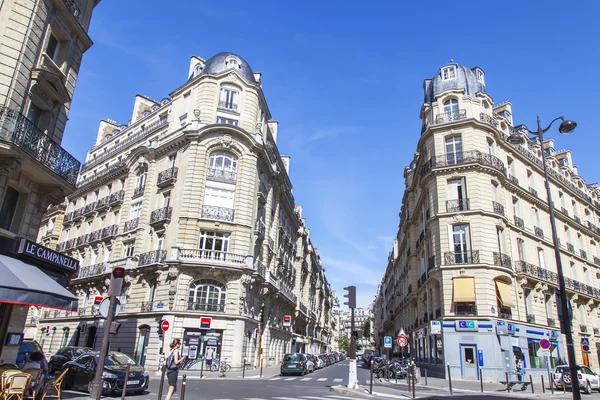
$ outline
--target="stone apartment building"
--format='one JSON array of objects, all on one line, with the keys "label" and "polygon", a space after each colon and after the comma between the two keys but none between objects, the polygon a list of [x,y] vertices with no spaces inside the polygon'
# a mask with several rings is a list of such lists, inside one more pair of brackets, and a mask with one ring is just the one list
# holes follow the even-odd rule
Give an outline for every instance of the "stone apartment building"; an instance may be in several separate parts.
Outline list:
[{"label": "stone apartment building", "polygon": [[[373,320],[372,307],[357,307],[355,310],[355,330],[360,331],[360,336],[357,342],[364,348],[367,347],[371,347],[373,325],[372,320]],[[350,338],[351,334],[351,318],[350,311],[349,310],[341,312],[341,322],[340,337],[346,337]],[[371,327],[369,336],[364,336],[361,328],[365,322],[369,317],[371,321],[370,326]]]},{"label": "stone apartment building", "polygon": [[[26,251],[36,239],[42,216],[50,204],[58,204],[68,195],[74,191],[80,162],[61,147],[63,136],[83,54],[92,44],[88,31],[93,11],[100,0],[2,0],[0,4],[0,250],[0,273],[6,278],[0,286],[0,358],[12,363],[16,357],[20,341],[18,332],[22,332],[29,304],[40,304],[61,308],[76,307],[76,302],[64,287],[72,275],[77,272],[76,262],[69,260],[70,269],[43,258],[40,254],[58,256],[50,250],[37,246],[35,254],[29,256]],[[35,281],[46,290],[45,294],[36,295],[27,284]]]},{"label": "stone apartment building", "polygon": [[[547,362],[552,367],[566,360],[566,350],[559,326],[555,293],[558,283],[541,155],[545,151],[560,241],[560,250],[568,295],[573,309],[573,327],[578,361],[599,370],[600,330],[597,326],[600,300],[600,258],[597,251],[600,238],[600,205],[597,188],[581,177],[570,149],[556,150],[552,138],[540,143],[528,139],[524,145],[510,145],[506,139],[512,133],[525,134],[524,125],[513,125],[511,102],[495,104],[488,90],[483,69],[451,63],[440,68],[433,78],[424,81],[424,103],[421,108],[422,132],[416,144],[414,158],[404,172],[405,184],[399,228],[376,299],[374,312],[378,346],[383,348],[383,336],[396,336],[402,327],[409,336],[408,353],[433,374],[444,375],[446,363],[450,365],[453,378],[478,379],[481,365],[483,378],[502,379],[505,372],[514,371],[516,360],[523,360],[527,373],[537,377],[546,374]],[[548,359],[539,343],[544,337],[552,342]]]},{"label": "stone apartment building", "polygon": [[[209,346],[236,368],[241,368],[242,362],[271,365],[280,361],[283,354],[290,351],[323,352],[329,348],[335,323],[331,313],[335,300],[299,205],[295,203],[289,176],[290,158],[280,155],[277,146],[278,122],[273,120],[261,87],[262,78],[243,58],[231,53],[220,53],[207,60],[193,56],[185,82],[161,101],[138,95],[135,99],[131,120],[125,123],[102,120],[94,146],[89,150],[73,194],[68,196],[65,207],[47,214],[38,240],[51,245],[54,239],[47,233],[60,231],[57,248],[81,262],[81,269],[69,288],[79,297],[78,312],[37,310],[39,322],[27,334],[38,339],[50,354],[66,343],[99,348],[104,327],[97,315],[98,302],[106,295],[109,272],[118,265],[128,270],[120,300],[123,309],[115,320],[121,324],[117,335],[111,338],[111,349],[124,351],[149,368],[158,367],[162,349],[174,338],[182,338],[190,358],[199,360]],[[169,320],[170,328],[161,336],[158,324]],[[190,367],[200,368],[200,361]]]}]

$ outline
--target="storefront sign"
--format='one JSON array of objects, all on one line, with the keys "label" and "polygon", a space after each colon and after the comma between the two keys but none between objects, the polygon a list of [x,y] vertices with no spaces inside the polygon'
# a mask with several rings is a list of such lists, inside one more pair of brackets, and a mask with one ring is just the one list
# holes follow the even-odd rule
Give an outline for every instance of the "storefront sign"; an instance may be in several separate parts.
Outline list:
[{"label": "storefront sign", "polygon": [[49,264],[61,270],[73,273],[77,273],[79,266],[79,261],[33,242],[23,238],[20,241],[17,253],[28,257],[29,258]]},{"label": "storefront sign", "polygon": [[441,326],[441,321],[430,321],[430,326],[431,334],[434,335],[441,334],[442,324]]},{"label": "storefront sign", "polygon": [[505,321],[496,321],[496,334],[500,336],[507,336],[508,334],[507,322]]},{"label": "storefront sign", "polygon": [[456,331],[478,331],[478,329],[476,321],[472,320],[460,320],[456,321],[455,326]]},{"label": "storefront sign", "polygon": [[200,329],[210,329],[211,325],[212,319],[211,317],[201,317],[200,320]]},{"label": "storefront sign", "polygon": [[484,361],[483,350],[478,350],[478,362],[480,367],[484,366]]},{"label": "storefront sign", "polygon": [[283,320],[283,325],[284,327],[288,327],[291,326],[291,315],[284,315]]},{"label": "storefront sign", "polygon": [[558,331],[549,331],[549,334],[550,338],[555,339],[559,338],[560,336],[560,332]]},{"label": "storefront sign", "polygon": [[516,330],[516,325],[511,323],[507,323],[507,330],[509,335],[513,335],[515,334],[517,329]]}]

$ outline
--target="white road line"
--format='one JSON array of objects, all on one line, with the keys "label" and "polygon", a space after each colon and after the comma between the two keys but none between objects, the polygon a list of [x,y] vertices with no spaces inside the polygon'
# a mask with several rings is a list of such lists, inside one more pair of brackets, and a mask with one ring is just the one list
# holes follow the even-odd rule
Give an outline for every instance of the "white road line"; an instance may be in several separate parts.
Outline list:
[{"label": "white road line", "polygon": [[290,378],[286,378],[283,380],[289,381],[298,379],[296,377],[292,377]]},{"label": "white road line", "polygon": [[301,381],[308,381],[312,380],[312,378],[302,378]]},{"label": "white road line", "polygon": [[271,399],[276,400],[297,400],[297,398],[285,397],[274,397]]},{"label": "white road line", "polygon": [[268,379],[270,380],[279,380],[282,378],[280,377],[275,377],[273,378]]},{"label": "white road line", "polygon": [[342,399],[356,400],[356,397],[350,397],[334,395],[327,395],[327,398]]},{"label": "white road line", "polygon": [[323,399],[322,395],[321,397],[309,396],[301,396],[300,398],[304,399],[317,400],[321,400]]},{"label": "white road line", "polygon": [[317,381],[321,382],[324,381],[325,381],[329,378],[318,378]]},{"label": "white road line", "polygon": [[267,400],[264,398],[244,398],[244,400]]},{"label": "white road line", "polygon": [[336,382],[341,382],[344,380],[341,378],[337,378],[332,381]]}]

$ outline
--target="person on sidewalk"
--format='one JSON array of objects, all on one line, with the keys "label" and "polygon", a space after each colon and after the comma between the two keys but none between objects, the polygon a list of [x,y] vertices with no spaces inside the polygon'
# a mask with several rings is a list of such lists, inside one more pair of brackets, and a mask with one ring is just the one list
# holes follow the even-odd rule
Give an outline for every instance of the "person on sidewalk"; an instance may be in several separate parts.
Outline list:
[{"label": "person on sidewalk", "polygon": [[518,359],[516,365],[517,377],[519,382],[521,382],[524,371],[523,370],[523,361],[520,359]]},{"label": "person on sidewalk", "polygon": [[166,365],[168,382],[169,388],[166,396],[166,400],[170,400],[172,396],[177,390],[177,381],[180,364],[187,356],[183,358],[180,358],[181,339],[174,339],[170,345],[171,352],[167,359]]},{"label": "person on sidewalk", "polygon": [[207,368],[208,371],[211,371],[212,363],[214,355],[214,349],[211,347],[209,347],[206,351],[205,356]]}]

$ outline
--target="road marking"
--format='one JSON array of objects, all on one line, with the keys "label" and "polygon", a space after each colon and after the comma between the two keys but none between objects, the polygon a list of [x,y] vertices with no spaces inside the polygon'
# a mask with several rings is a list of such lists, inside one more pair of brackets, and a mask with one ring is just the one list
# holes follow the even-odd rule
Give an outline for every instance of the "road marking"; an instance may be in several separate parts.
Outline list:
[{"label": "road marking", "polygon": [[270,380],[278,380],[282,378],[280,377],[275,377],[273,378],[268,379]]},{"label": "road marking", "polygon": [[341,399],[345,399],[356,400],[356,397],[336,396],[338,395],[328,395],[327,398]]},{"label": "road marking", "polygon": [[341,378],[337,378],[332,381],[336,382],[341,382],[344,380]]},{"label": "road marking", "polygon": [[298,378],[294,377],[290,377],[292,378],[285,378],[286,381],[296,380]]},{"label": "road marking", "polygon": [[311,378],[305,378],[301,379],[301,381],[309,381],[313,379]]},{"label": "road marking", "polygon": [[244,398],[244,400],[266,400],[263,398]]},{"label": "road marking", "polygon": [[271,399],[278,400],[297,400],[297,398],[285,397],[274,397]]},{"label": "road marking", "polygon": [[318,378],[317,381],[321,382],[324,381],[325,381],[329,378]]}]

